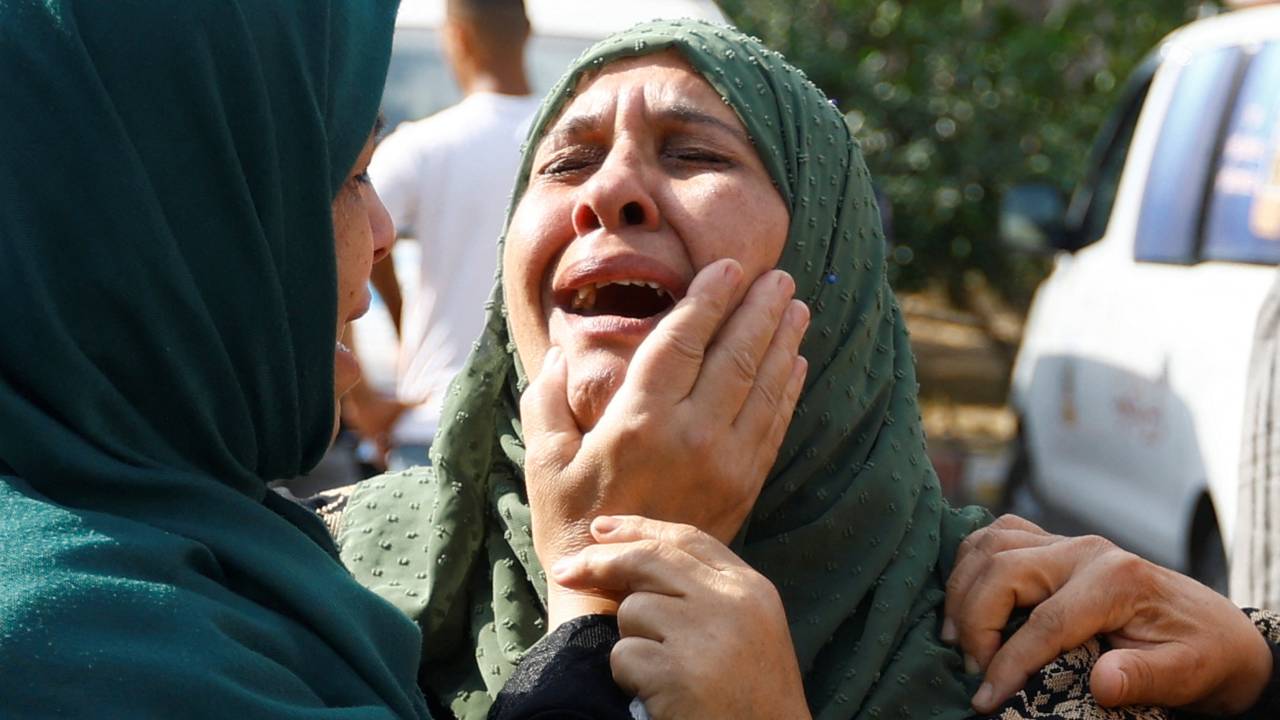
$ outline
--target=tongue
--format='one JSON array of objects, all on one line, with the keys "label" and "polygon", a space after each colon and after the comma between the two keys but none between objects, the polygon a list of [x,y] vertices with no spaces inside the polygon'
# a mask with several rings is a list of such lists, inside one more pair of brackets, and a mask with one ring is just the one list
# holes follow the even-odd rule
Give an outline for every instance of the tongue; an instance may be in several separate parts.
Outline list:
[{"label": "tongue", "polygon": [[610,284],[599,288],[597,292],[595,307],[590,311],[583,313],[589,315],[612,315],[639,319],[651,317],[667,310],[673,304],[665,293],[643,286]]}]

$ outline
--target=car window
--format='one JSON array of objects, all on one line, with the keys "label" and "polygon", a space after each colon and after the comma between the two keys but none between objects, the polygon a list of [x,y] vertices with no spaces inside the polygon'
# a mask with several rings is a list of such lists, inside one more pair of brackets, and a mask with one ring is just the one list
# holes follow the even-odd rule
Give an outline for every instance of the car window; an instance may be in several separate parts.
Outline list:
[{"label": "car window", "polygon": [[1214,182],[1205,229],[1204,256],[1208,259],[1271,264],[1280,263],[1280,44],[1274,42],[1264,47],[1251,62],[1244,78],[1237,101],[1231,115]]},{"label": "car window", "polygon": [[1211,162],[1218,143],[1224,110],[1234,88],[1241,52],[1234,47],[1196,55],[1180,72],[1173,98],[1163,122],[1152,161],[1140,210],[1134,256],[1140,261],[1190,263],[1196,260],[1200,215],[1209,181]]},{"label": "car window", "polygon": [[[391,128],[404,121],[426,117],[459,101],[461,95],[443,54],[440,37],[436,29],[398,28],[393,41],[393,49],[383,100],[383,112]],[[573,60],[593,43],[592,39],[552,36],[533,36],[525,50],[530,82],[535,95],[544,96],[560,77]]]},{"label": "car window", "polygon": [[1082,183],[1073,197],[1067,226],[1076,228],[1075,247],[1083,247],[1100,239],[1105,232],[1118,189],[1120,177],[1136,125],[1150,85],[1155,65],[1151,64],[1140,68],[1135,73],[1120,105],[1111,119],[1100,133],[1094,152],[1099,159],[1092,164],[1092,176]]}]

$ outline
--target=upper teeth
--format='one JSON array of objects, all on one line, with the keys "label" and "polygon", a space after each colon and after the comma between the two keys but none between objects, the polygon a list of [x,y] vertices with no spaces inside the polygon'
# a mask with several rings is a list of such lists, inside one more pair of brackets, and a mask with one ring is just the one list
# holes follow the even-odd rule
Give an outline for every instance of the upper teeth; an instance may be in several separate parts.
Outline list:
[{"label": "upper teeth", "polygon": [[571,302],[572,310],[590,310],[595,307],[597,293],[599,289],[612,285],[623,285],[647,287],[665,295],[670,295],[666,290],[656,283],[647,281],[622,279],[597,283],[592,283],[578,288]]}]

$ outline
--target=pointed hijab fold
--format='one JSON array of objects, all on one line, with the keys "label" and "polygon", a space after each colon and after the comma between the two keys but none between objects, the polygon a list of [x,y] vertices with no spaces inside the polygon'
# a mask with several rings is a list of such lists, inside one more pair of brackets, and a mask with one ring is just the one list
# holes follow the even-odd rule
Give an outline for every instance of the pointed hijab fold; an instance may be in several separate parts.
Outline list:
[{"label": "pointed hijab fold", "polygon": [[420,638],[412,622],[350,579],[318,520],[266,490],[266,480],[296,475],[318,462],[332,435],[336,270],[330,206],[372,130],[388,62],[396,5],[395,0],[112,0],[0,0],[0,138],[0,307],[6,310],[0,360],[0,708],[23,717],[135,717],[412,718],[427,715],[414,681]]},{"label": "pointed hijab fold", "polygon": [[[957,654],[936,639],[945,578],[958,542],[987,519],[982,511],[949,509],[924,448],[913,359],[902,317],[886,280],[883,237],[868,170],[839,110],[783,57],[733,29],[695,21],[659,21],[641,25],[601,42],[578,59],[547,99],[532,126],[512,204],[519,204],[537,144],[581,82],[610,61],[668,50],[678,52],[737,112],[790,212],[790,229],[779,266],[791,273],[814,318],[801,351],[810,362],[808,381],[783,445],[736,550],[775,584],[783,597],[810,704],[818,718],[967,717],[971,691]],[[524,378],[508,326],[500,277],[489,307],[486,331],[449,393],[431,467],[368,481],[358,490],[341,536],[342,555],[357,577],[413,616],[425,630],[422,685],[464,718],[481,718],[523,652],[544,633],[545,576],[534,554],[522,478],[523,449],[517,411]]]}]

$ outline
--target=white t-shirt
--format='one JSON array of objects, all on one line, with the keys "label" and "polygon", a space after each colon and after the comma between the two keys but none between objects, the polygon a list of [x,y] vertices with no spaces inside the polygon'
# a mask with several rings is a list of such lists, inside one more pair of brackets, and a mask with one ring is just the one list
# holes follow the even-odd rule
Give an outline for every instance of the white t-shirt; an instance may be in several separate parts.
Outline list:
[{"label": "white t-shirt", "polygon": [[539,101],[538,97],[475,93],[453,106],[423,120],[402,124],[378,146],[369,167],[370,178],[395,222],[400,236],[415,238],[421,244],[417,286],[406,287],[400,351],[397,366],[397,398],[419,406],[403,415],[392,435],[396,443],[428,443],[434,435],[447,386],[462,365],[483,328],[484,306],[492,289],[497,265],[497,243],[519,162],[520,146]]}]

